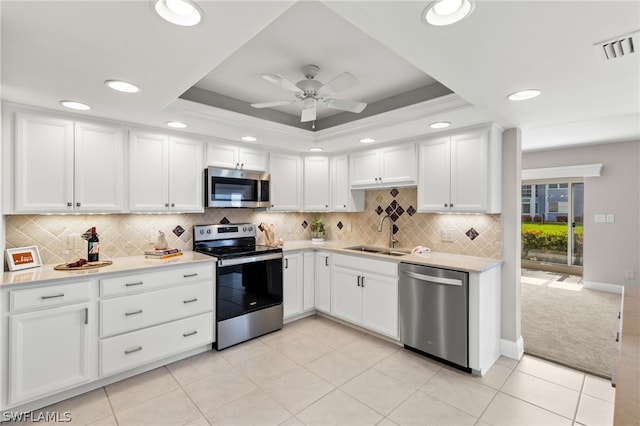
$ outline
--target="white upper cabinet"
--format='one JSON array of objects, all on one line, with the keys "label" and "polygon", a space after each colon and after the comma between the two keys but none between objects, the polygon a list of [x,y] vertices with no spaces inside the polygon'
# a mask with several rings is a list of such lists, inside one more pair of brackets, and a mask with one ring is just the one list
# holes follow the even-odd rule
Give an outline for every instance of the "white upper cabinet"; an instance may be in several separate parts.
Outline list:
[{"label": "white upper cabinet", "polygon": [[14,209],[15,213],[105,212],[121,212],[125,210],[123,173],[124,155],[124,131],[122,127],[80,122],[36,114],[16,112],[15,116]]},{"label": "white upper cabinet", "polygon": [[355,152],[350,155],[350,167],[349,172],[351,177],[350,184],[352,188],[369,188],[403,186],[409,186],[416,185],[417,181],[416,174],[416,165],[415,144],[404,144],[394,145],[382,148]]},{"label": "white upper cabinet", "polygon": [[330,178],[331,186],[330,190],[331,198],[330,210],[334,211],[350,211],[352,212],[364,210],[364,191],[353,191],[350,189],[349,176],[349,156],[345,154],[333,156],[331,159],[331,173]]},{"label": "white upper cabinet", "polygon": [[418,188],[418,210],[424,212],[472,212],[499,213],[501,209],[501,139],[499,131],[496,126],[486,126],[430,139],[419,144],[420,174]]},{"label": "white upper cabinet", "polygon": [[304,158],[304,169],[303,206],[305,211],[328,211],[330,206],[330,162],[329,157],[323,156],[309,156]]},{"label": "white upper cabinet", "polygon": [[301,196],[302,184],[302,162],[300,156],[293,154],[289,154],[277,152],[271,152],[269,156],[269,162],[270,166],[269,171],[271,175],[270,188],[271,211],[300,211],[302,208]]},{"label": "white upper cabinet", "polygon": [[267,171],[267,153],[261,150],[244,147],[240,147],[231,145],[221,144],[210,141],[207,144],[207,161],[206,165],[228,168],[246,170]]},{"label": "white upper cabinet", "polygon": [[129,182],[130,186],[130,210],[136,212],[165,212],[169,211],[184,212],[204,212],[203,195],[203,146],[201,141],[192,140],[159,134],[137,131],[131,131],[129,140],[130,170]]}]

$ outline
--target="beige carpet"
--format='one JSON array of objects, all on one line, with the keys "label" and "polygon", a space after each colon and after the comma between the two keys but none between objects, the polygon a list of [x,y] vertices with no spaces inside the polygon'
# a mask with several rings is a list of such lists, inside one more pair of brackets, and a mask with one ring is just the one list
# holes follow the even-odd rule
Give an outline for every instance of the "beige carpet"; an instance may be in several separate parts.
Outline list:
[{"label": "beige carpet", "polygon": [[525,353],[549,360],[605,378],[610,379],[615,366],[618,349],[618,344],[615,340],[618,329],[618,314],[621,304],[621,295],[582,288],[580,280],[558,274],[523,271],[521,289],[522,333]]}]

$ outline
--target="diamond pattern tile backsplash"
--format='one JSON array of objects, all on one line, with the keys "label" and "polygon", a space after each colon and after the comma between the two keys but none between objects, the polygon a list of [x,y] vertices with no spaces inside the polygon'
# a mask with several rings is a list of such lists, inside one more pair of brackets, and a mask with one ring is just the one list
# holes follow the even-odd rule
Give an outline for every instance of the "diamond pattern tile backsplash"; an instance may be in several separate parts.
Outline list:
[{"label": "diamond pattern tile backsplash", "polygon": [[[395,247],[409,249],[418,245],[429,246],[433,251],[496,258],[501,258],[502,223],[500,215],[444,214],[418,213],[415,207],[417,203],[417,193],[415,187],[367,191],[365,198],[365,211],[355,213],[282,213],[258,211],[247,209],[207,209],[203,214],[142,214],[90,215],[6,215],[6,248],[38,246],[43,263],[65,263],[69,250],[86,257],[86,242],[79,236],[94,225],[97,229],[101,245],[101,258],[105,259],[129,256],[140,255],[151,247],[158,229],[164,232],[170,247],[192,250],[192,225],[215,223],[274,223],[275,237],[286,240],[302,240],[311,238],[309,223],[318,217],[325,222],[325,239],[354,243],[385,246],[388,242],[389,223],[384,224],[382,233],[377,231],[380,220],[388,213],[392,219],[395,237],[399,241]],[[452,241],[441,241],[441,230],[448,230]],[[264,234],[258,230],[258,241],[264,241]]]}]

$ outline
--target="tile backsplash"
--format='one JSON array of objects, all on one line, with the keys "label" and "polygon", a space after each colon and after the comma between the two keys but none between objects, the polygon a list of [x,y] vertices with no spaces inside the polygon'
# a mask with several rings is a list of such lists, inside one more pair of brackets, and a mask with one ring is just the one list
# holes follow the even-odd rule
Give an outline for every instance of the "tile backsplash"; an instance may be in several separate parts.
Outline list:
[{"label": "tile backsplash", "polygon": [[[189,251],[192,247],[192,227],[196,224],[225,223],[274,223],[275,237],[287,240],[311,239],[311,232],[308,225],[314,218],[321,218],[325,224],[325,239],[365,244],[386,246],[389,238],[389,223],[385,221],[381,233],[377,231],[381,220],[387,213],[392,218],[394,235],[398,241],[396,247],[409,249],[418,245],[428,246],[434,251],[495,258],[501,258],[502,242],[501,215],[456,214],[433,214],[417,212],[417,193],[415,187],[366,191],[364,211],[355,213],[322,213],[300,212],[285,213],[258,211],[247,209],[207,209],[203,214],[121,214],[99,215],[6,215],[6,248],[33,246],[38,246],[43,263],[64,263],[66,251],[76,250],[78,254],[86,255],[86,244],[79,236],[94,225],[100,237],[101,257],[107,259],[141,254],[153,246],[150,234],[160,230],[164,232],[170,246]],[[264,241],[263,234],[259,230],[258,241]]]}]

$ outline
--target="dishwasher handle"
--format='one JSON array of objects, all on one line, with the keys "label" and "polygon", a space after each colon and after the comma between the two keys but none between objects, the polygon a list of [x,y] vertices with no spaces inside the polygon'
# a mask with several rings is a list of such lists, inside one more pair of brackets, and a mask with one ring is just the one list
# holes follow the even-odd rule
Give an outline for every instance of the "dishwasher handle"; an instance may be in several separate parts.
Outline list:
[{"label": "dishwasher handle", "polygon": [[447,285],[456,286],[463,286],[463,281],[459,279],[446,278],[429,275],[422,274],[414,272],[408,271],[400,271],[403,273],[412,278],[422,281],[426,281],[432,283]]}]

